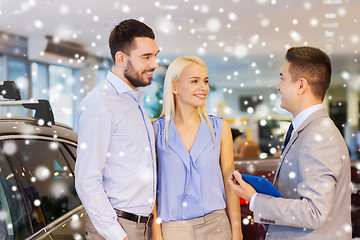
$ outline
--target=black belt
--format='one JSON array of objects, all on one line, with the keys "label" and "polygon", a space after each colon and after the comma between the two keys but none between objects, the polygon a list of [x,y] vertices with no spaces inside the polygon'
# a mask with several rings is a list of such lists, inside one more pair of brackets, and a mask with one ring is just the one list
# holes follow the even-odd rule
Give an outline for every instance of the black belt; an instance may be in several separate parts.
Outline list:
[{"label": "black belt", "polygon": [[153,214],[151,214],[147,217],[143,216],[139,216],[134,214],[119,210],[115,209],[116,212],[118,217],[119,217],[132,221],[139,223],[150,223],[153,217]]}]

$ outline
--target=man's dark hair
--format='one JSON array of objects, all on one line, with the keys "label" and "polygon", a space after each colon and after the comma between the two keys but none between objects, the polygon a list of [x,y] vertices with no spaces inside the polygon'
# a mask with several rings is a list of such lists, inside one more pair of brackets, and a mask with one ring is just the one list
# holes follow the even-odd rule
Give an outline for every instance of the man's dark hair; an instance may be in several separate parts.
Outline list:
[{"label": "man's dark hair", "polygon": [[135,48],[134,38],[139,37],[145,37],[155,39],[155,35],[150,27],[143,23],[134,19],[129,19],[123,21],[116,25],[110,34],[109,39],[109,46],[114,65],[115,63],[115,55],[119,50],[127,55],[131,54],[129,53]]},{"label": "man's dark hair", "polygon": [[323,100],[325,96],[326,92],[330,85],[331,81],[331,75],[332,71],[331,62],[329,58],[326,53],[317,48],[305,46],[303,47],[294,47],[289,49],[286,54],[286,59],[290,64],[289,71],[293,80],[296,81],[301,78],[306,78],[310,86],[310,89],[313,94]]}]

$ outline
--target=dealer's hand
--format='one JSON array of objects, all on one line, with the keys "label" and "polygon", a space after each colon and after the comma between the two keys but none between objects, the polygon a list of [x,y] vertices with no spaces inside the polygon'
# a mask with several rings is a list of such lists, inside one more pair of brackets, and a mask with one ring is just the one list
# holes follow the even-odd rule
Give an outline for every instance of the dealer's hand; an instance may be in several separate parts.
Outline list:
[{"label": "dealer's hand", "polygon": [[241,175],[238,171],[234,171],[235,180],[232,175],[229,176],[228,181],[229,184],[233,192],[240,197],[247,201],[250,201],[251,198],[256,191],[251,185],[247,183],[243,180]]}]

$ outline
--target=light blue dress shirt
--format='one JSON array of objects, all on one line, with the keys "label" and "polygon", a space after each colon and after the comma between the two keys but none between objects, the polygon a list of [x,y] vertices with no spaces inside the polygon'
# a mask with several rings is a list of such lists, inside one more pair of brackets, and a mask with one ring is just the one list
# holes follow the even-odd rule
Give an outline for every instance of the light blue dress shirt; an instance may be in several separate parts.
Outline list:
[{"label": "light blue dress shirt", "polygon": [[114,208],[138,215],[147,216],[152,212],[156,193],[156,169],[154,135],[153,127],[142,105],[143,89],[139,88],[135,91],[110,71],[105,79],[85,97],[78,108],[78,139],[77,158],[75,170],[75,182],[77,192],[90,218],[101,235],[109,239],[122,239],[126,237],[126,233],[117,221],[117,216]]},{"label": "light blue dress shirt", "polygon": [[215,145],[211,132],[204,118],[202,120],[197,135],[190,152],[188,152],[182,141],[175,125],[172,119],[170,120],[168,136],[168,145],[164,139],[164,132],[165,118],[160,118],[153,122],[155,132],[158,164],[158,210],[159,216],[164,222],[168,222],[178,220],[186,220],[204,216],[216,210],[224,209],[226,206],[226,199],[223,180],[220,165],[220,149],[221,137],[222,119],[214,116],[209,116],[214,129],[215,137]]}]

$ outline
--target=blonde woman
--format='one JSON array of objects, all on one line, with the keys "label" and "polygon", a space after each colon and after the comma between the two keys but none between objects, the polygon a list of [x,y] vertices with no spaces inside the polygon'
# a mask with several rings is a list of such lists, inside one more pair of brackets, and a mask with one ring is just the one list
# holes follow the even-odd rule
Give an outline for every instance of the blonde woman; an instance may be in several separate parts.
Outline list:
[{"label": "blonde woman", "polygon": [[157,207],[154,211],[156,220],[152,227],[152,239],[190,240],[195,239],[214,239],[229,240],[242,239],[240,209],[239,198],[231,190],[226,180],[234,170],[233,145],[230,127],[223,119],[207,114],[206,99],[209,93],[209,79],[206,65],[200,58],[191,56],[178,58],[170,64],[165,77],[163,110],[160,118],[153,122],[155,132],[158,163],[158,182]]}]

